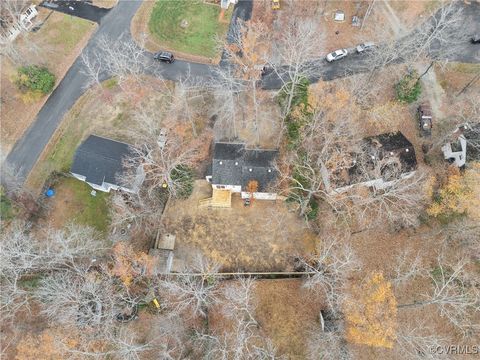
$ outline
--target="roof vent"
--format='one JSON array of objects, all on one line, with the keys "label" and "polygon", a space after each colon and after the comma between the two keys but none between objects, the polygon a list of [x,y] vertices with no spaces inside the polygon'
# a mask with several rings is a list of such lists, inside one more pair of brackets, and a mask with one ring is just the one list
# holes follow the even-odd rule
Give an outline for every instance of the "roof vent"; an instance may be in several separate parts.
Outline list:
[{"label": "roof vent", "polygon": [[254,170],[251,168],[249,168],[249,172],[252,172]]},{"label": "roof vent", "polygon": [[268,169],[268,172],[271,173],[273,171],[270,169]]},{"label": "roof vent", "polygon": [[222,165],[224,163],[221,161],[219,161],[219,164]]},{"label": "roof vent", "polygon": [[235,162],[236,167],[238,164],[238,162]]}]

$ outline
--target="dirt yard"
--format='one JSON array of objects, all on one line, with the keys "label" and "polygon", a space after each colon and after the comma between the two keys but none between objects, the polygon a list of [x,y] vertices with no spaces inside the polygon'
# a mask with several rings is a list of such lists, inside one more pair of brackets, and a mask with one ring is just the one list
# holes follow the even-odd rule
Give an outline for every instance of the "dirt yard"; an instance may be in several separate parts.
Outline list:
[{"label": "dirt yard", "polygon": [[49,97],[45,96],[38,98],[29,98],[21,94],[17,89],[14,83],[14,79],[16,72],[16,67],[26,64],[34,64],[47,67],[56,77],[56,84],[58,84],[87,42],[96,27],[95,23],[38,7],[39,14],[35,20],[36,24],[42,24],[38,31],[29,33],[26,38],[18,37],[15,42],[24,64],[14,63],[8,59],[2,57],[1,76],[1,102],[2,110],[1,133],[1,141],[2,151],[6,153],[34,120],[38,112]]},{"label": "dirt yard", "polygon": [[211,209],[198,207],[199,200],[209,198],[211,194],[211,186],[204,180],[198,180],[195,184],[194,192],[189,199],[173,201],[167,205],[164,221],[166,231],[176,235],[176,257],[188,260],[197,250],[210,259],[221,263],[223,271],[276,271],[291,270],[292,257],[313,251],[315,247],[314,235],[305,225],[295,212],[290,212],[283,201],[254,201],[250,207],[244,207],[243,202],[237,193],[232,197],[232,209]]}]

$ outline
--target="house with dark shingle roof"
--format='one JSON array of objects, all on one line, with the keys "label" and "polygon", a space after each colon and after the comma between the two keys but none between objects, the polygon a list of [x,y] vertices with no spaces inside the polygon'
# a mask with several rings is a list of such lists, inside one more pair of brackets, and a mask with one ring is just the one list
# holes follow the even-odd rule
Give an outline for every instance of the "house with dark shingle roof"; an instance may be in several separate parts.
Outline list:
[{"label": "house with dark shingle roof", "polygon": [[387,133],[369,137],[363,139],[361,152],[354,155],[353,165],[348,170],[345,178],[342,184],[338,184],[332,191],[338,193],[346,191],[357,185],[373,188],[378,190],[385,189],[392,186],[399,180],[406,179],[414,175],[417,168],[417,161],[414,146],[400,131],[395,133]]},{"label": "house with dark shingle roof", "polygon": [[[214,144],[212,164],[210,173],[205,178],[211,183],[213,189],[222,190],[229,190],[233,193],[241,193],[242,198],[249,198],[252,196],[256,199],[275,200],[278,195],[270,190],[277,177],[277,172],[274,165],[274,162],[278,154],[278,150],[252,149],[247,149],[244,143],[230,143],[218,142]],[[250,182],[255,182],[257,186],[255,192],[251,193],[249,187]]]},{"label": "house with dark shingle roof", "polygon": [[[119,177],[124,174],[125,169],[124,164],[124,160],[132,154],[132,146],[128,144],[113,140],[94,135],[90,135],[76,150],[71,168],[71,174],[76,178],[87,183],[96,190],[106,192],[110,192],[111,189],[116,190],[123,190],[129,192],[137,192],[139,187],[144,180],[137,170],[137,178],[131,186],[120,184]],[[141,166],[137,169],[141,170]]]}]

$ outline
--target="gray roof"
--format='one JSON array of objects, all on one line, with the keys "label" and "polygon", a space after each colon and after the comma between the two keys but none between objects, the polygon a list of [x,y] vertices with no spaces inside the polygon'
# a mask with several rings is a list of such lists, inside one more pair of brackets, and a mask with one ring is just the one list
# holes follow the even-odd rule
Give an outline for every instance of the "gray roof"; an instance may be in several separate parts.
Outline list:
[{"label": "gray roof", "polygon": [[255,179],[258,183],[258,192],[265,192],[268,186],[276,179],[277,175],[274,165],[274,161],[278,153],[278,150],[246,149],[244,143],[215,143],[214,146],[212,166],[212,183],[220,185],[240,185],[244,191],[250,181]]},{"label": "gray roof", "polygon": [[74,156],[71,172],[76,174],[85,176],[87,182],[102,186],[101,185],[105,182],[118,185],[117,176],[122,174],[123,170],[123,159],[131,153],[131,145],[94,135],[90,135],[77,149]]}]

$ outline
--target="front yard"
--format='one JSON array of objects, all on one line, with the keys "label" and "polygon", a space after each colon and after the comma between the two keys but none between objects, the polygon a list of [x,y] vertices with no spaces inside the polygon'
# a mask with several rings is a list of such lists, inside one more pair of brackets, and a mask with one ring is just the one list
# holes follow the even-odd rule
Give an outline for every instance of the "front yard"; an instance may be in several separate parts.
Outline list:
[{"label": "front yard", "polygon": [[174,52],[178,57],[200,62],[211,62],[220,57],[220,52],[217,46],[217,39],[225,37],[229,26],[233,5],[225,13],[223,20],[219,20],[220,6],[205,3],[199,0],[179,0],[175,1],[163,0],[158,0],[155,2],[151,1],[143,3],[132,22],[132,34],[137,41],[145,41],[144,45],[149,51],[168,50]]},{"label": "front yard", "polygon": [[39,97],[26,96],[19,91],[14,83],[17,67],[24,64],[33,64],[47,67],[56,77],[56,84],[59,83],[94,31],[96,24],[85,20],[56,12],[51,12],[44,8],[38,7],[39,14],[34,22],[42,25],[38,31],[28,33],[24,39],[21,34],[15,41],[15,45],[22,58],[23,64],[15,64],[7,58],[2,58],[1,75],[2,124],[1,129],[1,142],[2,150],[6,153],[19,138],[32,122],[48,97],[47,95]]}]

